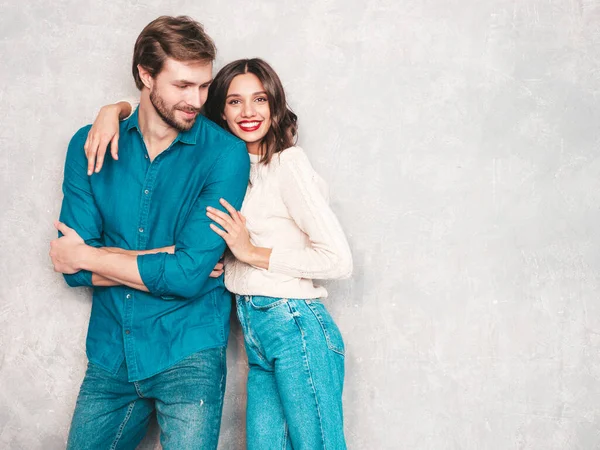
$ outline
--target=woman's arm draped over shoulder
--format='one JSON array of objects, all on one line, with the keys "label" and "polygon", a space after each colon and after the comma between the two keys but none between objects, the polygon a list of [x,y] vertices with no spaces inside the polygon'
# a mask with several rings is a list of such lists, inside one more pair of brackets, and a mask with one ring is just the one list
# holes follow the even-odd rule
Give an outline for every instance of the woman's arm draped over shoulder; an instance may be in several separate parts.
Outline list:
[{"label": "woman's arm draped over shoulder", "polygon": [[105,155],[110,143],[111,153],[113,159],[118,160],[119,121],[129,118],[139,103],[137,99],[129,98],[121,101],[114,104],[106,105],[101,108],[88,134],[84,147],[85,152],[88,163],[88,175],[100,172],[103,164]]}]

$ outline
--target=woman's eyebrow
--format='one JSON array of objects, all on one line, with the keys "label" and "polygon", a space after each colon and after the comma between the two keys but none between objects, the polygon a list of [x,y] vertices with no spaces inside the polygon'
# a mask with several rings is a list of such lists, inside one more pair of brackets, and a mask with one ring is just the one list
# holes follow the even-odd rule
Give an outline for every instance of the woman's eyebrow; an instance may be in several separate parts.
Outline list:
[{"label": "woman's eyebrow", "polygon": [[[260,95],[264,95],[268,94],[264,91],[260,91],[252,94],[253,96]],[[237,93],[233,93],[226,96],[226,99],[230,97],[234,97],[235,96],[240,97],[241,95]]]}]

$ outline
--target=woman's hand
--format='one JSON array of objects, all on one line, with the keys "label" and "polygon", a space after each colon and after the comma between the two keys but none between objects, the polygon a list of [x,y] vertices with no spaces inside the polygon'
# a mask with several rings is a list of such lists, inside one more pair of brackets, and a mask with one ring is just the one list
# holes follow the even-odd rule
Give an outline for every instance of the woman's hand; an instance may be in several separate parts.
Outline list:
[{"label": "woman's hand", "polygon": [[207,207],[207,216],[223,228],[223,230],[213,223],[210,224],[211,229],[222,237],[235,257],[240,261],[249,263],[256,248],[250,241],[249,234],[246,227],[246,219],[240,212],[235,210],[226,200],[220,198],[220,202],[230,214],[227,214],[215,208]]},{"label": "woman's hand", "polygon": [[109,143],[110,144],[112,158],[118,160],[119,121],[121,117],[126,117],[131,111],[131,105],[126,102],[118,102],[120,103],[103,106],[95,120],[88,134],[84,147],[85,152],[88,162],[88,175],[100,172]]}]

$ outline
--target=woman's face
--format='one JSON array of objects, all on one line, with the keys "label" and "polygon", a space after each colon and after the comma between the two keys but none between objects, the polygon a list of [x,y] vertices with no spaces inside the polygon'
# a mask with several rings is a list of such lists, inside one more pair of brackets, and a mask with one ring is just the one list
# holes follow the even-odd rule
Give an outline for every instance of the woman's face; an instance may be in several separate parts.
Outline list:
[{"label": "woman's face", "polygon": [[271,124],[268,98],[263,86],[258,77],[250,73],[235,76],[228,89],[223,116],[231,132],[247,143],[248,151],[255,154],[260,154],[260,143],[269,130]]}]

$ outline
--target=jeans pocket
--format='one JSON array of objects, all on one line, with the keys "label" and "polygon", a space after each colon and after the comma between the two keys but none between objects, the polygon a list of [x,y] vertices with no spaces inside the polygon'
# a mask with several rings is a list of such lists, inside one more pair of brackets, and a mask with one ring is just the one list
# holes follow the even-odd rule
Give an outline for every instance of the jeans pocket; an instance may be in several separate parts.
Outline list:
[{"label": "jeans pocket", "polygon": [[282,298],[262,296],[249,296],[249,302],[254,309],[261,310],[268,310],[280,305],[288,302],[288,298]]},{"label": "jeans pocket", "polygon": [[314,300],[306,300],[306,304],[315,316],[323,331],[329,349],[343,356],[345,355],[345,347],[341,333],[331,316],[325,307],[320,301]]}]

